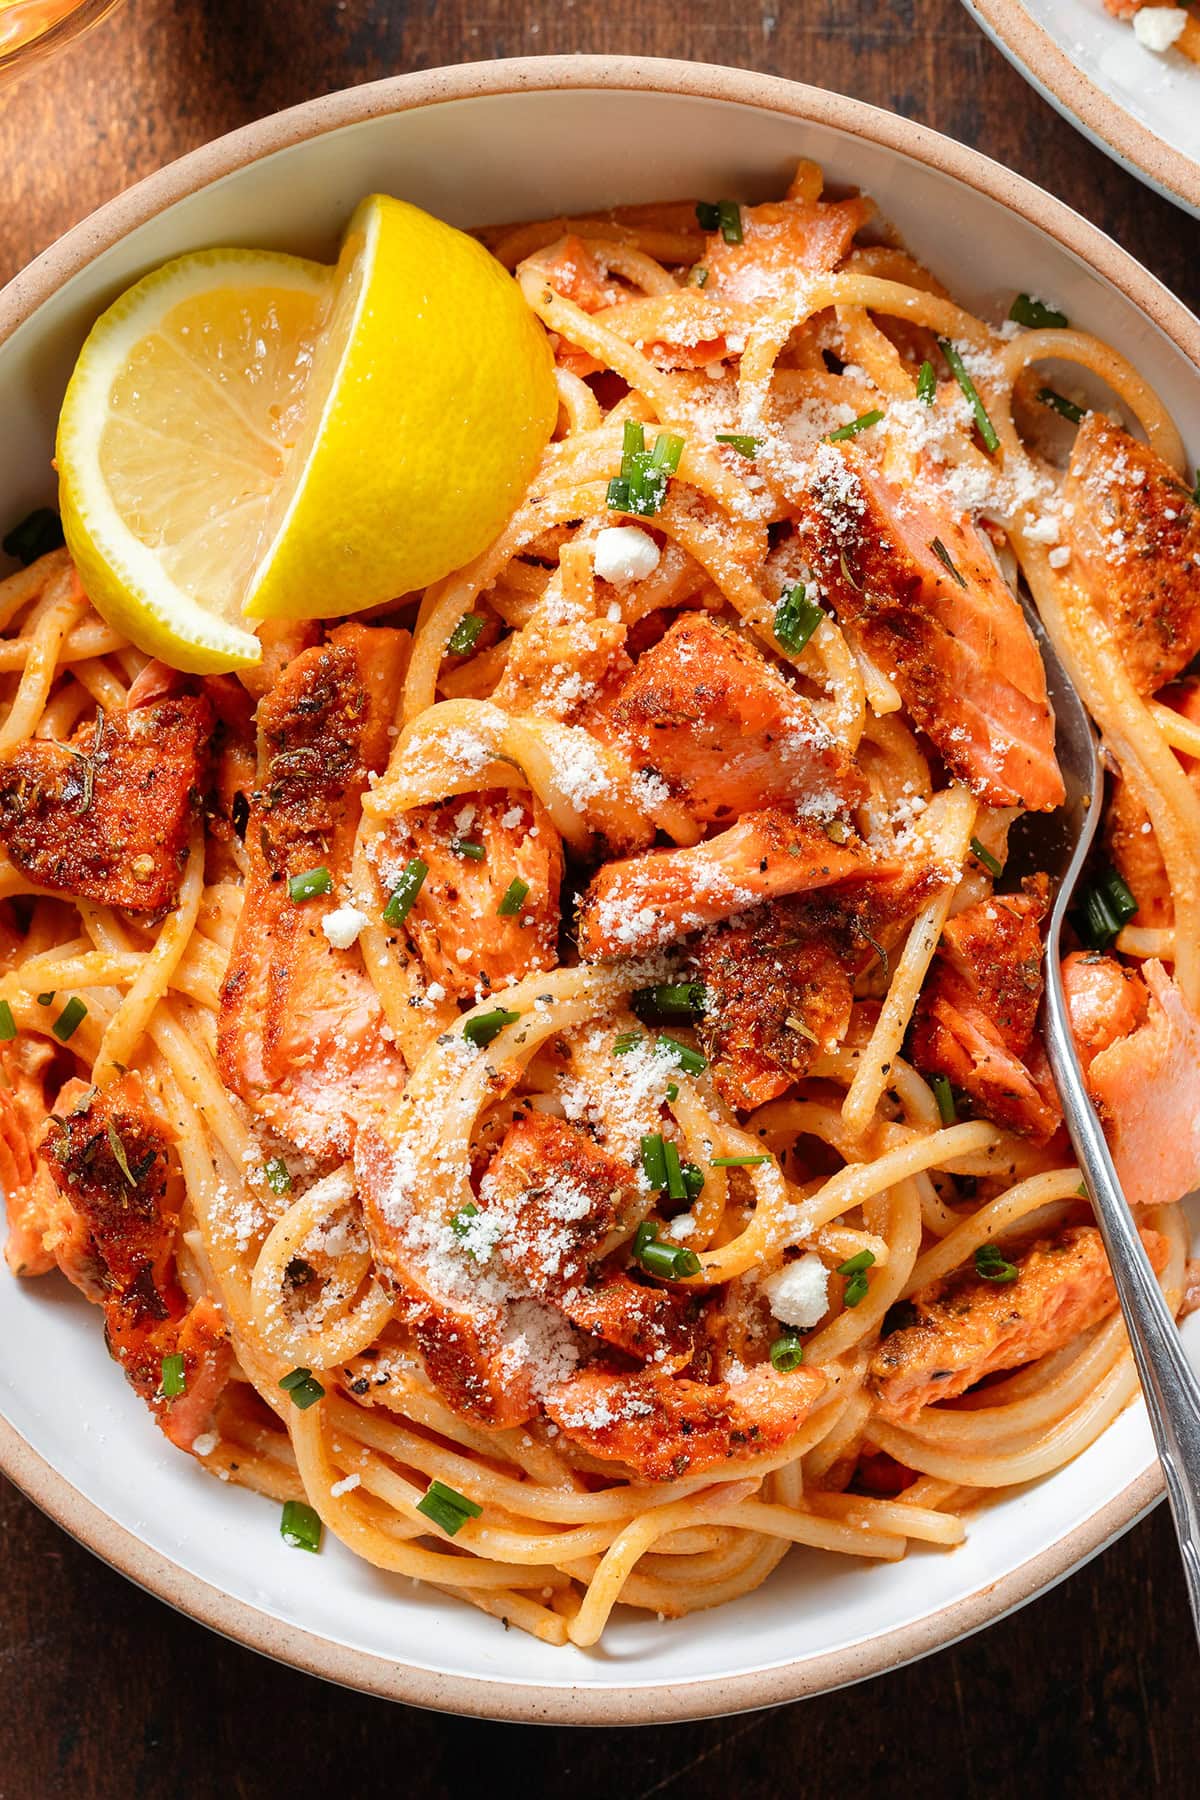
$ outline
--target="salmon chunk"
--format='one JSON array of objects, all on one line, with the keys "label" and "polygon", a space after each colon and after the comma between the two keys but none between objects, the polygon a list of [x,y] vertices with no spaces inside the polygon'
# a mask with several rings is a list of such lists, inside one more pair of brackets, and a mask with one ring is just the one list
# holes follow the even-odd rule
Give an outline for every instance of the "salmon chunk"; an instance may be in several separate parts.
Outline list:
[{"label": "salmon chunk", "polygon": [[1085,1061],[1088,1087],[1105,1127],[1116,1170],[1130,1205],[1169,1204],[1200,1186],[1200,1024],[1160,962],[1151,959],[1127,979],[1111,958],[1075,955],[1064,964],[1063,977],[1072,1029]]},{"label": "salmon chunk", "polygon": [[[475,1214],[449,1223],[417,1216],[395,1200],[396,1162],[392,1151],[374,1126],[367,1124],[357,1135],[354,1154],[357,1187],[378,1276],[396,1300],[396,1320],[409,1328],[430,1379],[453,1411],[482,1425],[500,1428],[522,1424],[536,1413],[538,1406],[529,1334],[520,1332],[521,1315],[507,1304],[504,1287],[486,1278],[494,1244]],[[536,1329],[532,1344],[540,1342],[535,1324],[549,1311],[531,1299],[526,1323]]]},{"label": "salmon chunk", "polygon": [[824,1391],[827,1379],[815,1368],[803,1367],[786,1374],[760,1365],[737,1381],[709,1385],[682,1377],[646,1374],[616,1375],[591,1367],[553,1389],[545,1401],[545,1411],[566,1437],[600,1459],[622,1463],[645,1482],[669,1482],[685,1475],[725,1472],[731,1465],[773,1450],[795,1435]]},{"label": "salmon chunk", "polygon": [[978,1114],[1040,1143],[1048,1140],[1061,1123],[1061,1110],[1035,1025],[1043,991],[1041,925],[1049,902],[1045,877],[1028,882],[1023,894],[995,895],[948,920],[914,1014],[911,1048],[914,1064],[924,1072],[943,1075],[971,1097]]},{"label": "salmon chunk", "polygon": [[[913,1420],[924,1406],[957,1396],[994,1372],[1020,1367],[1065,1346],[1116,1308],[1117,1297],[1099,1229],[1081,1225],[1035,1241],[1019,1253],[1002,1245],[1002,1254],[1018,1271],[1016,1279],[1003,1284],[982,1278],[971,1264],[916,1293],[910,1302],[917,1321],[882,1338],[872,1358],[867,1382],[882,1417],[901,1423]],[[1158,1232],[1142,1230],[1142,1240],[1157,1272],[1164,1268],[1170,1248]]]},{"label": "salmon chunk", "polygon": [[970,522],[887,480],[854,445],[824,445],[817,453],[815,478],[799,504],[803,536],[843,625],[871,662],[893,679],[915,723],[928,735],[951,773],[991,806],[1050,811],[1063,803],[1064,789],[1054,750],[1054,726],[1040,654],[1017,600],[1005,584],[985,540]]},{"label": "salmon chunk", "polygon": [[667,944],[768,899],[856,880],[878,879],[894,873],[894,865],[877,862],[866,844],[847,825],[839,824],[834,838],[821,823],[780,806],[746,813],[731,828],[696,846],[652,851],[604,865],[593,878],[580,905],[578,943],[584,961],[637,955]]},{"label": "salmon chunk", "polygon": [[402,927],[429,976],[454,997],[469,999],[533,972],[556,966],[563,857],[560,837],[537,796],[523,791],[491,790],[408,811],[392,822],[385,843],[386,879],[398,878],[410,858],[420,859],[429,870]]},{"label": "salmon chunk", "polygon": [[549,1114],[532,1111],[511,1126],[479,1185],[487,1229],[496,1231],[496,1256],[522,1289],[533,1295],[558,1294],[582,1281],[624,1202],[634,1197],[630,1172],[577,1126]]},{"label": "salmon chunk", "polygon": [[67,744],[31,739],[0,765],[0,836],[12,860],[36,885],[103,904],[153,912],[175,901],[203,779],[213,716],[206,701],[186,694],[111,715],[100,709],[94,721],[80,727]]},{"label": "salmon chunk", "polygon": [[1086,413],[1077,433],[1063,488],[1064,542],[1071,548],[1091,599],[1114,633],[1134,687],[1148,695],[1174,679],[1200,650],[1200,510],[1185,482],[1153,451],[1096,411]]},{"label": "salmon chunk", "polygon": [[[149,1107],[138,1076],[130,1074],[103,1092],[72,1081],[59,1099],[63,1110],[50,1121],[40,1150],[65,1205],[61,1229],[51,1247],[62,1271],[88,1298],[103,1307],[108,1347],[168,1438],[180,1448],[191,1449],[196,1437],[211,1428],[216,1403],[228,1379],[233,1356],[221,1314],[207,1297],[188,1307],[176,1275],[180,1188],[169,1180],[170,1127]],[[183,1357],[184,1392],[170,1398],[163,1393],[163,1357],[170,1355]]]},{"label": "salmon chunk", "polygon": [[832,270],[848,254],[856,234],[872,215],[872,204],[859,196],[836,202],[792,200],[740,207],[741,242],[729,244],[720,232],[709,237],[700,261],[709,270],[709,282],[724,298],[758,306],[784,297],[805,275]]},{"label": "salmon chunk", "polygon": [[696,1028],[719,1092],[731,1107],[750,1110],[778,1097],[805,1074],[814,1057],[835,1047],[849,1026],[853,996],[851,977],[855,958],[843,932],[830,932],[809,916],[804,901],[783,900],[758,908],[743,921],[706,930],[696,945],[692,959],[706,989],[706,1008]]},{"label": "salmon chunk", "polygon": [[46,1248],[46,1238],[63,1210],[46,1164],[36,1151],[51,1104],[48,1095],[57,1091],[60,1083],[52,1076],[59,1053],[43,1039],[24,1034],[0,1046],[0,1181],[8,1227],[4,1258],[14,1274],[32,1276],[44,1274],[56,1265],[53,1253]]},{"label": "salmon chunk", "polygon": [[[322,929],[323,921],[345,902],[366,777],[383,768],[408,645],[406,633],[349,625],[293,659],[259,709],[258,781],[245,834],[249,866],[244,903],[221,996],[217,1062],[226,1085],[295,1145],[322,1161],[347,1154],[358,1121],[394,1101],[405,1072],[356,946],[337,948]],[[291,899],[289,878],[324,868],[330,874],[332,891],[300,901]]]},{"label": "salmon chunk", "polygon": [[575,234],[569,234],[540,255],[537,260],[538,271],[555,291],[589,313],[595,313],[629,298],[629,290],[617,282],[609,280],[586,243]]},{"label": "salmon chunk", "polygon": [[574,1326],[627,1355],[647,1364],[683,1366],[691,1358],[704,1297],[690,1290],[643,1284],[621,1270],[605,1269],[583,1284],[566,1290],[558,1299],[559,1308]]},{"label": "salmon chunk", "polygon": [[744,811],[784,803],[818,791],[835,807],[861,795],[862,781],[842,746],[816,717],[809,703],[744,638],[700,612],[680,616],[657,644],[643,653],[610,710],[609,721],[635,769],[663,782],[699,823],[728,822]]},{"label": "salmon chunk", "polygon": [[1096,1055],[1133,1033],[1146,1020],[1150,996],[1139,971],[1102,952],[1073,952],[1062,964],[1062,977],[1073,1036],[1085,1075]]}]

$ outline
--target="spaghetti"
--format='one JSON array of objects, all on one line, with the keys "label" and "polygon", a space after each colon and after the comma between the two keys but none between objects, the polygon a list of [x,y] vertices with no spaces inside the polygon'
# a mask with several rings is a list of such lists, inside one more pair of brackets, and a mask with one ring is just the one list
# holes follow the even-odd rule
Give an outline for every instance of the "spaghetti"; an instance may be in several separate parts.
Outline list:
[{"label": "spaghetti", "polygon": [[[1036,1032],[1044,883],[1003,880],[1013,822],[1062,800],[1043,673],[1014,594],[1024,579],[1119,768],[1109,870],[1097,872],[1070,964],[1076,1031],[1164,1292],[1180,1310],[1188,1246],[1181,1209],[1200,1151],[1158,1128],[1158,1109],[1197,1084],[1200,994],[1200,716],[1179,676],[1200,644],[1196,508],[1168,413],[1123,357],[1023,295],[1026,330],[972,316],[873,225],[867,200],[823,200],[820,170],[805,163],[780,204],[637,207],[487,233],[556,346],[560,423],[522,506],[476,562],[361,624],[269,628],[248,681],[183,678],[147,660],[93,612],[62,548],[0,583],[3,1176],[16,1273],[61,1269],[104,1308],[110,1347],[170,1438],[215,1474],[285,1503],[284,1539],[315,1549],[322,1524],[373,1565],[412,1576],[554,1644],[595,1645],[617,1603],[673,1618],[752,1590],[796,1543],[874,1561],[962,1541],[970,1508],[1077,1455],[1133,1397],[1137,1379]],[[1038,365],[1072,366],[1140,435],[1044,385]]]}]

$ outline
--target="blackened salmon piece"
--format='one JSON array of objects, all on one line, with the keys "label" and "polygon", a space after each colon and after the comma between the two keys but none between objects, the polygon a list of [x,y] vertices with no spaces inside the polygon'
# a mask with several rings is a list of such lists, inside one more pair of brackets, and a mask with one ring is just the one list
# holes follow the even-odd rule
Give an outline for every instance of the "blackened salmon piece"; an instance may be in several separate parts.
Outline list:
[{"label": "blackened salmon piece", "polygon": [[169,906],[176,897],[190,833],[205,783],[205,767],[214,719],[204,698],[181,694],[124,712],[101,713],[78,729],[66,745],[35,738],[0,764],[0,835],[14,863],[39,886],[99,903],[150,912]]},{"label": "blackened salmon piece", "polygon": [[895,684],[914,722],[929,736],[949,770],[990,806],[1050,811],[1063,803],[1064,789],[1054,750],[1055,731],[1040,654],[1018,601],[1005,585],[989,548],[973,525],[925,494],[893,484],[853,445],[826,445],[818,452],[816,478],[799,502],[801,534],[847,634]]},{"label": "blackened salmon piece", "polygon": [[1157,453],[1096,411],[1089,411],[1079,426],[1062,491],[1065,544],[1071,549],[1092,601],[1112,629],[1134,686],[1143,694],[1153,693],[1177,676],[1200,651],[1200,510],[1189,487]]}]

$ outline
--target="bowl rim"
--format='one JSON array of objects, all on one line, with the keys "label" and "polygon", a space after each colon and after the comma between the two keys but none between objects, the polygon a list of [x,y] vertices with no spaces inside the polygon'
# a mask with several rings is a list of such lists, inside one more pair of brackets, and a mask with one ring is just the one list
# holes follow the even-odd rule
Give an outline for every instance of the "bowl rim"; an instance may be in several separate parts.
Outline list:
[{"label": "bowl rim", "polygon": [[[420,1707],[511,1722],[594,1725],[625,1725],[680,1721],[769,1707],[863,1680],[945,1647],[1010,1612],[1064,1578],[1136,1522],[1163,1494],[1162,1472],[1156,1460],[1133,1475],[1123,1489],[1046,1549],[935,1612],[862,1641],[765,1669],[637,1686],[591,1686],[524,1683],[430,1671],[327,1639],[223,1592],[148,1546],[73,1486],[0,1415],[0,1469],[53,1520],[114,1568],[188,1616],[249,1648],[336,1683]],[[185,155],[114,198],[59,239],[0,291],[0,344],[90,261],[176,201],[277,150],[374,117],[470,97],[528,91],[602,89],[676,94],[738,103],[851,132],[945,173],[1038,226],[1110,282],[1200,366],[1200,323],[1167,288],[1107,236],[1063,203],[987,157],[916,123],[849,97],[759,73],[679,60],[585,55],[509,59],[416,72],[330,93],[250,124]]]},{"label": "bowl rim", "polygon": [[1100,147],[1170,200],[1200,215],[1200,162],[1173,146],[1114,99],[1074,62],[1063,45],[1029,11],[1022,0],[964,0],[964,4],[1022,73],[1026,74]]}]

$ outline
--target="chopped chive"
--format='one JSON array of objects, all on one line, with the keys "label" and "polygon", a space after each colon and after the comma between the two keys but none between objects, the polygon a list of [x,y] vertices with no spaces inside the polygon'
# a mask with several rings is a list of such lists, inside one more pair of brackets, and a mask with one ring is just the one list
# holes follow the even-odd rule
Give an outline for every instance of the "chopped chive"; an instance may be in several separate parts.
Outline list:
[{"label": "chopped chive", "polygon": [[715,442],[731,447],[746,459],[753,460],[765,440],[747,434],[731,433],[716,433]]},{"label": "chopped chive", "polygon": [[288,887],[290,899],[295,903],[302,903],[314,897],[326,894],[332,891],[332,878],[327,867],[320,866],[289,878]]},{"label": "chopped chive", "polygon": [[710,1166],[716,1168],[729,1168],[757,1166],[767,1164],[773,1160],[770,1154],[766,1153],[717,1157],[711,1159]]},{"label": "chopped chive", "polygon": [[484,846],[474,842],[455,838],[450,841],[450,848],[452,853],[468,860],[479,861],[484,860],[486,853]]},{"label": "chopped chive", "polygon": [[830,443],[848,440],[863,431],[879,423],[884,415],[880,409],[872,409],[866,413],[826,434],[824,441]]},{"label": "chopped chive", "polygon": [[796,1332],[784,1332],[771,1343],[769,1353],[772,1366],[779,1372],[790,1372],[800,1366],[804,1357],[803,1341]]},{"label": "chopped chive", "polygon": [[52,1028],[53,1033],[60,1042],[67,1042],[73,1035],[88,1012],[86,1004],[76,996],[71,996],[62,1011],[54,1022]]},{"label": "chopped chive", "polygon": [[160,1391],[164,1398],[174,1398],[184,1393],[186,1388],[185,1357],[180,1353],[172,1353],[164,1356],[161,1361]]},{"label": "chopped chive", "polygon": [[447,653],[466,657],[473,652],[486,621],[483,615],[468,613],[459,620],[447,643]]},{"label": "chopped chive", "polygon": [[666,1100],[668,1104],[674,1104],[678,1097],[679,1089],[678,1084],[672,1081],[667,1086],[665,1093]]},{"label": "chopped chive", "polygon": [[640,1139],[640,1155],[642,1168],[649,1185],[656,1190],[663,1190],[667,1183],[667,1170],[664,1140],[660,1132],[644,1136]]},{"label": "chopped chive", "polygon": [[697,264],[690,270],[687,278],[686,285],[702,289],[706,286],[710,272],[707,267]]},{"label": "chopped chive", "polygon": [[961,588],[966,589],[968,584],[965,578],[957,567],[944,543],[939,536],[930,541],[929,547]]},{"label": "chopped chive", "polygon": [[935,401],[937,389],[937,379],[933,364],[928,360],[924,360],[918,372],[916,386],[916,398],[925,405],[932,405]]},{"label": "chopped chive", "polygon": [[702,201],[695,204],[695,214],[701,229],[706,232],[714,232],[719,228],[720,220],[719,206],[715,203]]},{"label": "chopped chive", "polygon": [[324,1397],[325,1389],[307,1367],[297,1367],[279,1381],[280,1388],[287,1392],[292,1402],[299,1410],[304,1411]]},{"label": "chopped chive", "polygon": [[652,452],[646,450],[644,426],[638,421],[626,420],[623,427],[621,472],[609,482],[606,498],[608,508],[646,517],[654,515],[662,506],[670,476],[676,472],[685,444],[680,434],[659,432]]},{"label": "chopped chive", "polygon": [[805,583],[800,582],[786,589],[779,600],[773,619],[773,631],[777,641],[786,649],[797,655],[804,650],[824,616],[823,609],[806,595]]},{"label": "chopped chive", "polygon": [[672,475],[677,471],[685,445],[685,439],[677,433],[664,432],[657,435],[651,458],[651,468],[664,470]]},{"label": "chopped chive", "polygon": [[743,240],[743,230],[740,205],[734,200],[722,200],[717,204],[718,221],[723,239],[727,244],[741,244]]},{"label": "chopped chive", "polygon": [[856,1275],[848,1281],[843,1293],[843,1305],[848,1308],[854,1308],[866,1297],[869,1291],[869,1282],[865,1273]]},{"label": "chopped chive", "polygon": [[703,1189],[705,1182],[705,1176],[699,1166],[691,1162],[681,1164],[681,1175],[689,1203],[698,1198]]},{"label": "chopped chive", "polygon": [[1054,389],[1044,387],[1039,390],[1037,397],[1040,403],[1055,411],[1070,422],[1077,424],[1083,420],[1084,410]]},{"label": "chopped chive", "polygon": [[137,1187],[137,1181],[130,1168],[126,1151],[122,1140],[111,1119],[106,1122],[106,1137],[114,1158],[126,1182],[132,1187]]},{"label": "chopped chive", "polygon": [[666,1173],[666,1190],[669,1198],[676,1201],[688,1199],[686,1186],[683,1179],[681,1163],[677,1146],[671,1140],[664,1140],[663,1148]]},{"label": "chopped chive", "polygon": [[291,1174],[283,1157],[277,1156],[268,1161],[265,1165],[264,1171],[267,1184],[271,1191],[277,1194],[284,1194],[291,1191],[292,1183]]},{"label": "chopped chive", "polygon": [[669,1051],[684,1071],[692,1075],[702,1073],[708,1066],[707,1059],[698,1052],[667,1035],[659,1035],[655,1041],[655,1049]]},{"label": "chopped chive", "polygon": [[695,1253],[685,1247],[672,1244],[657,1237],[658,1226],[647,1221],[640,1228],[634,1240],[634,1257],[648,1273],[667,1279],[682,1279],[699,1273],[700,1263]]},{"label": "chopped chive", "polygon": [[843,1294],[843,1305],[848,1308],[856,1307],[869,1292],[869,1282],[866,1272],[876,1261],[874,1254],[868,1250],[863,1250],[837,1266],[835,1272],[848,1278]]},{"label": "chopped chive", "polygon": [[1105,949],[1111,944],[1122,928],[1138,912],[1138,904],[1129,887],[1115,870],[1108,869],[1085,892],[1079,924],[1080,934],[1092,949]]},{"label": "chopped chive", "polygon": [[1101,884],[1109,904],[1120,925],[1124,924],[1138,912],[1138,904],[1130,888],[1119,874],[1114,870],[1110,870],[1103,876]]},{"label": "chopped chive", "polygon": [[422,1499],[416,1503],[416,1509],[436,1524],[449,1536],[454,1537],[470,1518],[478,1518],[482,1513],[482,1507],[441,1482],[432,1480]]},{"label": "chopped chive", "polygon": [[280,1533],[283,1540],[289,1547],[302,1549],[311,1553],[317,1553],[321,1544],[322,1526],[320,1517],[312,1507],[303,1502],[289,1500],[284,1503],[281,1516]]},{"label": "chopped chive", "polygon": [[399,925],[407,917],[428,873],[428,866],[421,858],[413,858],[407,863],[382,915],[387,925]]},{"label": "chopped chive", "polygon": [[703,1015],[706,1002],[705,984],[699,980],[679,983],[664,983],[635,990],[631,997],[631,1006],[636,1015],[648,1023],[686,1022]]},{"label": "chopped chive", "polygon": [[955,1099],[951,1082],[943,1073],[932,1076],[930,1083],[937,1105],[942,1124],[949,1126],[957,1121],[957,1112]]},{"label": "chopped chive", "polygon": [[639,1260],[646,1245],[655,1239],[659,1232],[659,1225],[657,1221],[647,1219],[639,1223],[634,1235],[631,1248],[634,1258]]},{"label": "chopped chive", "polygon": [[1059,329],[1067,328],[1069,321],[1065,314],[1026,293],[1020,293],[1014,299],[1008,316],[1010,320],[1032,329],[1044,328]]},{"label": "chopped chive", "polygon": [[628,1030],[617,1034],[614,1040],[612,1050],[614,1055],[623,1055],[629,1053],[644,1042],[644,1034],[635,1030]]},{"label": "chopped chive", "polygon": [[10,1041],[16,1038],[17,1030],[10,1003],[6,1000],[0,1000],[0,1041]]},{"label": "chopped chive", "polygon": [[946,360],[973,412],[976,424],[986,448],[993,455],[999,447],[999,438],[970,376],[967,371],[961,354],[955,345],[945,339],[938,339],[939,345]]},{"label": "chopped chive", "polygon": [[37,995],[37,1004],[48,1007],[52,1004],[55,998],[55,991],[51,990]]},{"label": "chopped chive", "polygon": [[980,841],[977,837],[972,837],[970,841],[970,850],[978,862],[995,878],[1000,877],[1003,871],[1003,865]]},{"label": "chopped chive", "polygon": [[1009,1284],[1017,1279],[1019,1271],[1015,1265],[1004,1258],[998,1246],[993,1243],[986,1243],[977,1247],[974,1254],[974,1265],[976,1273],[984,1279],[999,1284]]},{"label": "chopped chive", "polygon": [[57,512],[49,508],[37,508],[5,535],[0,545],[4,554],[28,566],[50,552],[63,546],[65,540],[61,520]]},{"label": "chopped chive", "polygon": [[509,917],[519,914],[529,892],[529,883],[515,877],[510,883],[503,896],[497,909],[498,916]]},{"label": "chopped chive", "polygon": [[474,1202],[468,1201],[450,1218],[450,1226],[455,1235],[461,1238],[466,1236],[470,1230],[470,1221],[474,1218],[479,1216],[480,1210]]},{"label": "chopped chive", "polygon": [[490,1044],[500,1032],[519,1018],[521,1012],[497,1008],[468,1020],[463,1028],[463,1037],[476,1048],[483,1048]]}]

